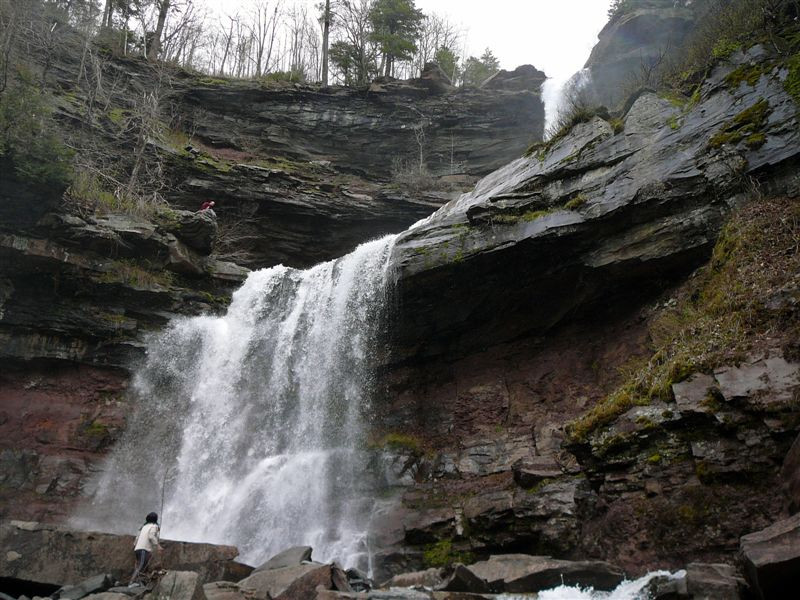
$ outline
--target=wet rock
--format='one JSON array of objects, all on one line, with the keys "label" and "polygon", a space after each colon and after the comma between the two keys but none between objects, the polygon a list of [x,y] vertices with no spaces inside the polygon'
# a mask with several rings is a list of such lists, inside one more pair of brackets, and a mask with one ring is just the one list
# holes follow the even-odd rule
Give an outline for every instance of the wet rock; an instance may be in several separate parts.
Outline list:
[{"label": "wet rock", "polygon": [[[109,591],[95,594],[85,597],[85,600],[130,600],[133,596],[119,592],[114,592]],[[144,593],[144,590],[141,592]]]},{"label": "wet rock", "polygon": [[[0,546],[6,550],[0,554],[0,577],[20,579],[55,585],[74,585],[106,569],[116,581],[129,577],[132,569],[134,537],[78,531],[32,522],[11,521],[0,523]],[[240,579],[252,569],[234,561],[239,552],[234,547],[163,540],[165,550],[157,557],[164,569],[197,572],[200,581]]]},{"label": "wet rock", "polygon": [[460,564],[455,564],[442,582],[436,587],[437,591],[475,593],[487,593],[490,591],[488,583],[464,565]]},{"label": "wet rock", "polygon": [[331,567],[331,582],[334,590],[345,592],[351,592],[356,591],[351,587],[347,573],[336,564],[334,563]]},{"label": "wet rock", "polygon": [[203,591],[207,600],[243,600],[246,598],[241,591],[238,584],[229,582],[214,582],[203,585]]},{"label": "wet rock", "polygon": [[205,597],[199,575],[193,572],[179,571],[167,571],[159,580],[149,597],[153,600],[205,600]]},{"label": "wet rock", "polygon": [[785,591],[800,589],[800,513],[787,519],[778,522],[760,531],[743,536],[740,541],[740,550],[746,578],[754,594],[761,600],[784,597]]},{"label": "wet rock", "polygon": [[76,585],[61,588],[58,592],[60,600],[79,600],[86,596],[108,590],[113,584],[113,580],[112,575],[104,574],[92,577]]},{"label": "wet rock", "polygon": [[303,600],[312,596],[318,585],[323,585],[327,590],[332,588],[330,565],[305,564],[266,570],[260,570],[239,582],[240,589],[247,593],[253,594],[257,598],[263,600]]},{"label": "wet rock", "polygon": [[722,564],[689,563],[686,568],[686,576],[688,591],[692,598],[702,598],[710,600],[736,600],[745,597],[746,583],[733,566]]},{"label": "wet rock", "polygon": [[442,583],[442,573],[440,568],[430,568],[423,571],[404,573],[395,576],[381,586],[382,588],[407,587],[423,587],[433,589]]},{"label": "wet rock", "polygon": [[563,584],[568,586],[577,585],[583,587],[592,587],[598,590],[611,590],[624,580],[624,572],[608,563],[597,561],[564,561],[545,556],[518,555],[493,555],[489,560],[470,565],[469,569],[480,578],[486,580],[491,589],[498,592],[517,593],[533,593]]},{"label": "wet rock", "polygon": [[684,574],[679,577],[663,576],[655,577],[649,582],[645,588],[648,600],[682,600],[690,598],[686,575]]},{"label": "wet rock", "polygon": [[357,592],[368,591],[372,588],[373,583],[367,574],[356,568],[349,568],[346,572],[348,582],[352,589]]},{"label": "wet rock", "polygon": [[300,546],[285,550],[272,557],[266,562],[255,569],[255,572],[274,569],[297,566],[303,563],[311,560],[312,551],[312,547],[308,546]]}]

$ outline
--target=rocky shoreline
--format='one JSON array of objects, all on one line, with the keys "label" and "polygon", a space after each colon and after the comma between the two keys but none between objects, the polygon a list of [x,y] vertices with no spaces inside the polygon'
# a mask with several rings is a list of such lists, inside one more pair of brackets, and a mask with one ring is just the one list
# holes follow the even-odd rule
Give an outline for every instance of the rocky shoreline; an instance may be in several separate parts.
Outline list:
[{"label": "rocky shoreline", "polygon": [[[155,555],[152,568],[137,586],[124,585],[131,569],[133,537],[77,531],[30,522],[12,521],[0,523],[0,542],[5,552],[0,559],[0,599],[121,600],[131,599],[154,600],[471,600],[499,598],[522,594],[533,599],[538,592],[562,586],[609,592],[628,579],[623,569],[603,561],[569,561],[524,554],[491,555],[487,560],[398,574],[385,581],[375,581],[356,569],[344,569],[337,564],[312,561],[312,547],[289,548],[256,568],[236,562],[237,548],[163,540],[164,549]],[[642,592],[651,600],[734,600],[779,598],[782,590],[795,589],[800,565],[800,516],[776,523],[764,530],[742,537],[736,568],[729,564],[690,563],[674,574],[655,573],[640,581]]]}]

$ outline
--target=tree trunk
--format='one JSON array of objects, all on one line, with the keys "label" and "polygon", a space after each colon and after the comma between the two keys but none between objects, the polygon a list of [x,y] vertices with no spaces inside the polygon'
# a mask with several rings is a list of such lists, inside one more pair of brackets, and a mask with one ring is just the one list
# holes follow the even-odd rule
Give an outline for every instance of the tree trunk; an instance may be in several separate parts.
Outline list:
[{"label": "tree trunk", "polygon": [[104,11],[103,15],[102,26],[110,28],[112,21],[112,15],[113,9],[112,4],[112,0],[106,0]]},{"label": "tree trunk", "polygon": [[329,70],[329,38],[331,21],[330,4],[330,0],[326,0],[325,7],[323,30],[322,63],[322,82],[323,86],[328,86]]},{"label": "tree trunk", "polygon": [[161,49],[161,39],[163,32],[166,19],[170,8],[171,0],[160,0],[159,12],[156,29],[151,45],[148,51],[148,60],[155,61],[159,56]]}]

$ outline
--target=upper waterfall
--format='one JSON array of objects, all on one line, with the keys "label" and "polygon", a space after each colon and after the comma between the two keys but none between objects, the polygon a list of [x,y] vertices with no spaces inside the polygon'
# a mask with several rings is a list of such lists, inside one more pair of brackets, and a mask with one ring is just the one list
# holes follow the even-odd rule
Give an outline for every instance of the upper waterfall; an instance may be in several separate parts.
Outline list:
[{"label": "upper waterfall", "polygon": [[135,374],[134,391],[138,406],[126,432],[97,481],[92,502],[77,519],[81,525],[132,531],[148,511],[157,509],[163,500],[163,533],[164,537],[237,545],[244,561],[256,564],[290,545],[312,545],[317,559],[338,559],[350,565],[366,565],[367,549],[366,529],[370,508],[366,477],[365,426],[375,385],[374,368],[388,284],[394,236],[364,244],[345,257],[301,272],[281,266],[253,272],[234,296],[226,315],[179,319],[149,340],[146,361]]}]

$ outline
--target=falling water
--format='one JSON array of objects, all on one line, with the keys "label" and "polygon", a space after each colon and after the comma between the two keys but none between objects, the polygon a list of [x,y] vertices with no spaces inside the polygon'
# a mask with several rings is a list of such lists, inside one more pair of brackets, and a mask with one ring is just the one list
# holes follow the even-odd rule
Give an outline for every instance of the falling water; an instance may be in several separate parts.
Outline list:
[{"label": "falling water", "polygon": [[390,272],[393,236],[362,245],[346,257],[301,272],[281,266],[254,272],[234,295],[226,315],[179,319],[148,341],[146,361],[133,379],[138,408],[125,434],[97,482],[93,500],[78,524],[132,532],[149,510],[157,510],[164,493],[163,535],[169,538],[237,545],[244,561],[255,564],[292,545],[311,545],[317,560],[337,559],[353,566],[366,564],[366,530],[372,493],[366,476],[368,455],[363,446],[371,396],[375,389],[373,373]]},{"label": "falling water", "polygon": [[559,116],[565,108],[570,94],[576,93],[586,87],[591,80],[591,73],[589,69],[583,69],[568,77],[558,76],[547,79],[543,85],[542,96],[545,107],[545,135],[549,136],[557,122]]}]

